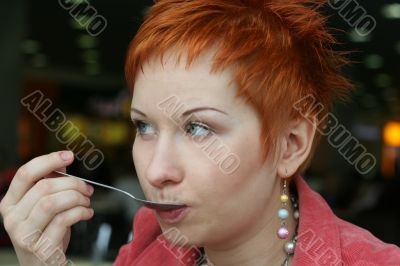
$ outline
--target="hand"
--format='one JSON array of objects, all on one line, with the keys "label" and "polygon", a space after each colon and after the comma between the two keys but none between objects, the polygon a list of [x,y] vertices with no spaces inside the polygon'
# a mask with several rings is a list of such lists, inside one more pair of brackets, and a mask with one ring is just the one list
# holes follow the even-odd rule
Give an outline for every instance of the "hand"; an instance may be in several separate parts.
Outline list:
[{"label": "hand", "polygon": [[63,265],[67,263],[64,255],[69,243],[71,226],[80,221],[90,219],[93,215],[93,211],[90,207],[90,197],[93,192],[93,187],[78,179],[71,177],[64,177],[48,178],[54,170],[65,171],[67,166],[73,162],[73,153],[69,151],[60,151],[37,157],[20,167],[14,177],[6,194],[0,203],[0,210],[5,228],[10,237],[18,258],[20,265]]}]

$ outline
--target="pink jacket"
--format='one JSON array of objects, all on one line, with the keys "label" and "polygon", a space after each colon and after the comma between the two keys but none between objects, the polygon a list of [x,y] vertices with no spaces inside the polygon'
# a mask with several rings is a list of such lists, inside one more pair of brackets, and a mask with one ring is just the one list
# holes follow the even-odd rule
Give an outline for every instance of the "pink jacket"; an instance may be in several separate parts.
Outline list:
[{"label": "pink jacket", "polygon": [[[324,199],[317,193],[311,190],[303,178],[299,176],[295,180],[299,196],[299,206],[300,216],[298,232],[298,240],[293,259],[293,266],[335,265],[370,266],[400,266],[400,248],[395,245],[384,243],[365,230],[336,217]],[[134,240],[127,244],[122,246],[113,266],[133,265],[144,266],[195,266],[199,253],[197,248],[183,248],[171,245],[162,235],[160,227],[152,210],[144,207],[139,210],[134,220]]]}]

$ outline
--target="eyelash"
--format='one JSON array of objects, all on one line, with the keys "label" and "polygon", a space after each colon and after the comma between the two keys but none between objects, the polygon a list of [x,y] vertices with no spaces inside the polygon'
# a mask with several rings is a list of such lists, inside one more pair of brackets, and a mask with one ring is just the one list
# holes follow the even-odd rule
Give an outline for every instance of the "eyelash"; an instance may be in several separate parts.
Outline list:
[{"label": "eyelash", "polygon": [[[185,135],[191,135],[188,131],[188,127],[195,126],[197,126],[204,130],[208,131],[205,137],[207,137],[211,134],[215,133],[209,126],[201,122],[194,121],[190,121],[186,123],[184,127]],[[138,120],[134,119],[132,121],[138,135],[139,134],[141,136],[148,135],[145,133],[141,132],[140,128],[143,126],[151,125],[142,120]]]}]

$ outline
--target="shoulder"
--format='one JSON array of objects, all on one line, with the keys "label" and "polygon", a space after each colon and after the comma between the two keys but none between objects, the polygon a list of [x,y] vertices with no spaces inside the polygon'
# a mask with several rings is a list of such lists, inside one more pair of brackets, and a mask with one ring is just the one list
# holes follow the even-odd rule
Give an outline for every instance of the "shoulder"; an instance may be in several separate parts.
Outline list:
[{"label": "shoulder", "polygon": [[342,259],[345,265],[372,265],[400,266],[400,248],[393,244],[385,243],[366,230],[339,218],[336,218],[337,224],[339,229],[342,255]]},{"label": "shoulder", "polygon": [[298,231],[298,239],[295,251],[295,265],[332,265],[337,266],[341,265],[352,266],[375,266],[379,265],[392,266],[400,266],[400,248],[392,244],[388,244],[383,242],[374,236],[368,231],[337,217],[323,198],[317,193],[310,188],[302,177],[297,177],[296,183],[299,194],[299,203],[300,217]]}]

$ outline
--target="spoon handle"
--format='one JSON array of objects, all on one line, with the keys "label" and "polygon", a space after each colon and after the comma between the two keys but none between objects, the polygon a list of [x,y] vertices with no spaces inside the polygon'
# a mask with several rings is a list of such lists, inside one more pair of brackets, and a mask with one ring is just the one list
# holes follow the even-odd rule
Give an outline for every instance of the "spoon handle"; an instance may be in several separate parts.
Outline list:
[{"label": "spoon handle", "polygon": [[72,175],[58,171],[53,171],[54,173],[59,174],[63,176],[66,176],[76,178],[88,183],[103,187],[120,192],[130,197],[138,202],[142,203],[146,206],[152,209],[157,210],[169,210],[181,208],[186,206],[184,204],[174,203],[159,203],[151,201],[136,198],[131,194],[123,190],[110,186],[90,180]]},{"label": "spoon handle", "polygon": [[123,190],[110,186],[100,183],[94,181],[79,177],[65,173],[58,171],[53,171],[56,173],[65,176],[73,177],[92,184],[106,188],[117,191],[123,193],[136,200],[139,200],[131,194]]}]

